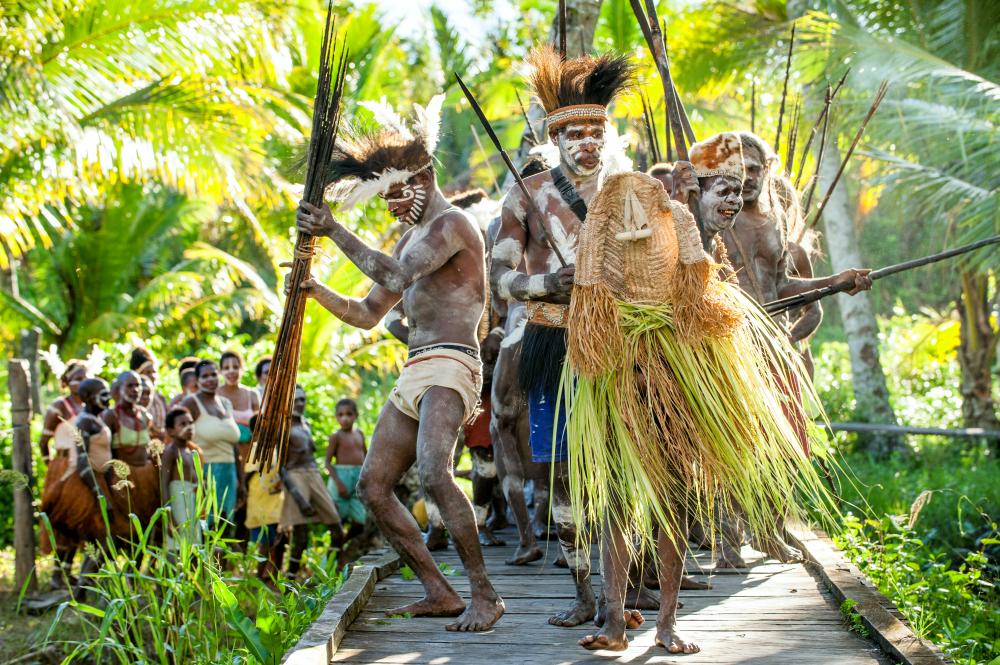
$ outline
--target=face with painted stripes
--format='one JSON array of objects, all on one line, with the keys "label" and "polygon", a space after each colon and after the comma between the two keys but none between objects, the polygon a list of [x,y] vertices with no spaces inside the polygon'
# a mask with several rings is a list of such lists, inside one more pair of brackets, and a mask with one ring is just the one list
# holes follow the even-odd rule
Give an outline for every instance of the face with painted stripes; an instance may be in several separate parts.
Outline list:
[{"label": "face with painted stripes", "polygon": [[581,177],[586,177],[596,174],[601,168],[601,155],[605,142],[605,129],[603,123],[574,123],[557,130],[554,139],[559,149],[561,163],[574,174]]},{"label": "face with painted stripes", "polygon": [[430,191],[430,184],[428,175],[432,173],[431,169],[427,168],[403,183],[394,186],[380,196],[385,200],[390,213],[398,220],[411,225],[416,225],[422,220],[428,204]]}]

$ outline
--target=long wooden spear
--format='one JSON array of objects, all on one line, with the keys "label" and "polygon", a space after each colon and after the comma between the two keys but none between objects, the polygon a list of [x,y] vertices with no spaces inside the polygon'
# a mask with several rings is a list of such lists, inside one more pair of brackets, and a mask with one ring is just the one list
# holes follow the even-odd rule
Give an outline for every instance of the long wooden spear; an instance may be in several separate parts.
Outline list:
[{"label": "long wooden spear", "polygon": [[[280,467],[286,458],[292,408],[299,360],[304,312],[307,299],[300,286],[310,273],[315,237],[300,232],[296,240],[288,293],[259,416],[252,437],[251,460],[268,469],[275,465]],[[317,88],[313,111],[312,132],[308,151],[304,199],[315,206],[322,203],[329,163],[336,138],[340,119],[340,107],[348,65],[348,50],[341,44],[339,61],[335,56],[335,20],[332,0],[328,5],[321,49]]]},{"label": "long wooden spear", "polygon": [[878,109],[888,90],[888,81],[883,81],[880,86],[872,103],[864,119],[855,136],[849,149],[845,155],[835,176],[819,206],[811,222],[806,225],[806,229],[814,227],[818,221],[841,177],[849,160],[865,132],[867,125]]},{"label": "long wooden spear", "polygon": [[559,249],[552,240],[546,225],[546,218],[539,209],[507,152],[503,147],[497,135],[485,115],[481,107],[458,73],[454,72],[456,79],[484,129],[491,139],[524,197],[529,209],[529,213],[535,215],[538,220],[541,239],[555,254],[562,267],[567,267],[567,263]]},{"label": "long wooden spear", "polygon": [[805,164],[811,146],[819,128],[830,111],[830,107],[834,99],[846,80],[847,77],[850,72],[850,67],[844,73],[834,88],[831,88],[828,84],[824,100],[824,104],[812,128],[808,139],[803,149],[795,182],[796,189],[800,188],[799,187]]},{"label": "long wooden spear", "polygon": [[566,59],[567,55],[567,29],[566,0],[559,0],[558,5],[558,47],[561,58]]},{"label": "long wooden spear", "polygon": [[643,116],[646,133],[654,163],[660,163],[661,157],[652,111],[647,98],[644,92],[640,92],[640,97],[643,110]]},{"label": "long wooden spear", "polygon": [[779,111],[778,121],[774,147],[774,152],[779,154],[783,122],[790,75],[790,70],[793,52],[795,35],[795,24],[793,20],[789,42],[781,101]]},{"label": "long wooden spear", "polygon": [[756,77],[754,77],[751,82],[751,133],[756,133]]},{"label": "long wooden spear", "polygon": [[[1000,235],[998,235],[962,246],[924,257],[888,266],[871,272],[868,276],[873,282],[891,275],[928,265],[957,256],[991,245],[1000,244]],[[773,315],[791,309],[803,306],[834,294],[850,290],[854,284],[841,284],[812,290],[799,294],[766,303],[762,307],[766,312]]]}]

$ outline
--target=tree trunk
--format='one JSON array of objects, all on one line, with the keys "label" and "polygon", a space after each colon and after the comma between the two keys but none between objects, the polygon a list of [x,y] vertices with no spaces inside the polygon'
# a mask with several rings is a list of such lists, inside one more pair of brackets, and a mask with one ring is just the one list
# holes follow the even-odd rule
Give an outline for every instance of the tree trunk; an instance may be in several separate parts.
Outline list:
[{"label": "tree trunk", "polygon": [[[885,377],[880,361],[878,349],[878,327],[867,292],[852,296],[837,294],[839,308],[850,352],[853,386],[856,402],[856,415],[860,422],[898,424],[891,405]],[[863,266],[858,246],[845,188],[842,182],[833,193],[823,213],[826,240],[832,266],[834,271]],[[902,438],[899,434],[879,433],[859,438],[863,446],[870,452],[878,456],[883,456],[895,451],[907,450]],[[827,148],[819,176],[819,193],[825,193],[834,179],[842,157],[834,144]]]},{"label": "tree trunk", "polygon": [[[567,50],[567,57],[576,57],[592,50],[593,40],[603,0],[566,0]],[[533,98],[527,109],[527,114],[530,125],[525,127],[519,148],[511,157],[519,169],[536,141],[547,141],[544,131],[545,111]],[[558,47],[558,14],[554,17],[548,38],[550,43]],[[508,171],[501,188],[505,192],[514,185],[513,176]],[[535,132],[534,141],[531,132],[533,127]]]},{"label": "tree trunk", "polygon": [[[956,304],[961,322],[958,355],[961,372],[962,413],[965,427],[1000,430],[1000,420],[997,416],[996,402],[993,397],[992,382],[992,369],[996,360],[1000,332],[992,325],[988,275],[983,275],[965,272],[961,276],[962,292]],[[1000,442],[993,440],[997,454],[1000,454]]]},{"label": "tree trunk", "polygon": [[31,409],[30,380],[27,360],[13,359],[8,362],[8,384],[12,405],[13,448],[12,455],[12,468],[21,477],[14,484],[14,536],[15,558],[15,589],[20,591],[28,581],[27,593],[35,593],[37,586],[35,574],[34,512],[31,491],[33,485],[30,431]]},{"label": "tree trunk", "polygon": [[32,409],[35,414],[42,415],[40,391],[40,377],[38,357],[41,331],[37,328],[28,328],[22,330],[20,334],[20,357],[26,360],[31,381],[30,385]]}]

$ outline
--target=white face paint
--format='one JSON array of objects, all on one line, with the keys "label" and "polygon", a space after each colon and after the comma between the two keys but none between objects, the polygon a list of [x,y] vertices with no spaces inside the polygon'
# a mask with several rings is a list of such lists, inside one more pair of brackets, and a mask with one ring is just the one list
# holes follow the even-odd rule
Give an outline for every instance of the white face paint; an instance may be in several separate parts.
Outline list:
[{"label": "white face paint", "polygon": [[427,203],[427,193],[425,187],[407,182],[400,190],[399,197],[385,199],[390,210],[400,221],[410,224],[417,224],[421,219]]},{"label": "white face paint", "polygon": [[596,174],[601,169],[601,155],[605,142],[603,126],[594,124],[571,124],[557,131],[556,142],[559,149],[561,163],[577,176],[586,177]]}]

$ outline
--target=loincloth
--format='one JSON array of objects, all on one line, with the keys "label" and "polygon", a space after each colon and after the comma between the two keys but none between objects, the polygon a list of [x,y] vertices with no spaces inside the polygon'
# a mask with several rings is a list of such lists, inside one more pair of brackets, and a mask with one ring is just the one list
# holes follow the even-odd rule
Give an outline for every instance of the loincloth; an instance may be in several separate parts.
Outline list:
[{"label": "loincloth", "polygon": [[314,467],[303,468],[286,470],[285,481],[296,489],[303,499],[308,502],[315,511],[314,515],[310,517],[304,515],[295,499],[290,491],[285,491],[279,529],[285,530],[298,525],[312,523],[337,524],[341,521],[339,515],[320,474],[318,469]]},{"label": "loincloth", "polygon": [[416,420],[420,420],[420,402],[429,389],[436,386],[454,390],[461,397],[464,407],[464,421],[470,420],[477,410],[482,384],[482,364],[475,349],[466,345],[429,345],[410,351],[409,358],[389,396],[390,400],[399,411]]},{"label": "loincloth", "polygon": [[492,412],[489,394],[482,398],[480,411],[475,418],[464,426],[465,446],[469,448],[487,448],[492,446],[492,441],[490,428],[490,424]]}]

